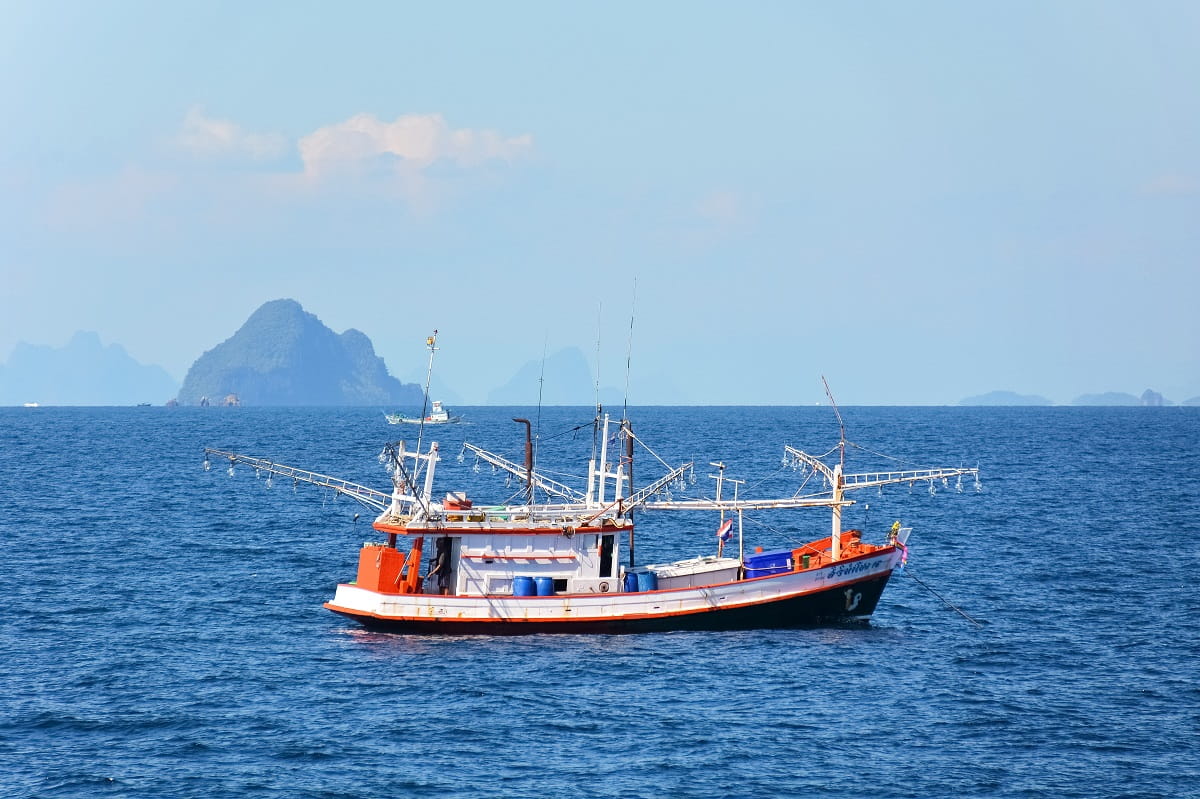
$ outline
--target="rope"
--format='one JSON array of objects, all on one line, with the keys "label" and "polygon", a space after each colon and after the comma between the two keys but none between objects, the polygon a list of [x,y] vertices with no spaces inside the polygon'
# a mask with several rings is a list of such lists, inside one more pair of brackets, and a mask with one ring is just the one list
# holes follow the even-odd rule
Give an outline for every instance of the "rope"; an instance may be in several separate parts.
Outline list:
[{"label": "rope", "polygon": [[575,433],[586,427],[591,427],[593,424],[592,420],[587,422],[578,424],[574,426],[552,435],[546,435],[541,437],[543,441],[549,441],[565,435],[569,433]]},{"label": "rope", "polygon": [[674,468],[662,458],[633,432],[631,429],[626,432],[632,439],[652,456],[664,467],[669,470]]},{"label": "rope", "polygon": [[982,623],[973,618],[940,595],[940,594],[910,571],[906,570],[904,575],[914,580],[940,600],[948,607],[960,614],[966,619],[978,627],[983,627]]},{"label": "rope", "polygon": [[790,471],[791,467],[785,464],[779,467],[775,472],[766,475],[753,484],[746,486],[746,491],[752,491],[758,488],[763,484],[768,481],[775,478],[784,471]]},{"label": "rope", "polygon": [[870,449],[858,443],[847,441],[847,445],[861,451],[877,457],[916,469],[925,469],[931,468],[918,462],[899,457],[888,455],[884,453]]}]

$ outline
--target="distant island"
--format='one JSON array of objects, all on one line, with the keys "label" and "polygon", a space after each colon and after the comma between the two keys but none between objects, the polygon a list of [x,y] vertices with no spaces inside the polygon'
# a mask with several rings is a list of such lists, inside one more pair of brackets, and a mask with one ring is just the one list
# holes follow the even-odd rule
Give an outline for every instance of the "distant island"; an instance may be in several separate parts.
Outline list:
[{"label": "distant island", "polygon": [[[590,405],[596,402],[595,375],[591,372],[587,360],[578,348],[569,347],[539,361],[530,361],[523,365],[506,384],[490,391],[487,396],[487,405],[519,406],[554,405],[576,406]],[[603,387],[598,400],[607,405],[620,403],[621,395],[615,388]]]},{"label": "distant island", "polygon": [[96,332],[80,331],[75,333],[66,346],[59,348],[18,342],[7,362],[0,370],[0,405],[17,405],[30,404],[66,406],[114,406],[150,403],[161,404],[177,392],[179,385],[161,366],[140,364],[119,344],[104,345]]},{"label": "distant island", "polygon": [[1175,404],[1163,398],[1161,394],[1150,389],[1146,389],[1140,397],[1130,394],[1119,392],[1107,392],[1099,394],[1087,394],[1077,397],[1071,404],[1078,406],[1133,406],[1158,407]]},{"label": "distant island", "polygon": [[393,405],[421,406],[424,394],[419,385],[402,383],[391,375],[366,335],[351,328],[337,335],[293,299],[268,301],[253,313],[234,335],[201,355],[190,368],[177,397],[178,405],[328,406]]},{"label": "distant island", "polygon": [[1048,406],[1054,404],[1050,399],[1036,395],[1022,395],[1009,391],[994,391],[986,394],[962,399],[959,403],[960,406]]},{"label": "distant island", "polygon": [[[77,331],[64,348],[17,342],[7,362],[0,362],[0,406],[115,406],[180,405],[371,406],[406,409],[422,408],[426,364],[420,359],[412,364],[405,382],[392,376],[367,335],[353,328],[336,334],[294,300],[281,298],[261,305],[231,337],[201,355],[191,366],[182,386],[161,366],[138,363],[119,343],[103,344],[97,332]],[[610,407],[624,400],[623,392],[609,386],[595,387],[596,374],[579,348],[569,347],[522,365],[508,381],[485,392],[485,406],[582,406],[598,401]],[[1200,395],[1177,402],[1150,388],[1139,394],[1115,391],[1081,394],[1069,402],[1056,402],[1041,395],[999,390],[963,398],[956,405],[982,407],[1137,407],[1200,406]],[[432,380],[433,397],[462,405],[453,389],[434,374]],[[685,394],[656,375],[658,392],[680,404],[690,404]]]},{"label": "distant island", "polygon": [[[1147,389],[1139,396],[1122,392],[1109,392],[1079,395],[1070,404],[1074,406],[1093,407],[1162,407],[1176,405],[1157,391]],[[1050,399],[1036,395],[1021,395],[1014,392],[1001,390],[962,399],[958,404],[962,406],[1047,406],[1056,405]],[[1183,401],[1180,405],[1191,406],[1200,405],[1200,396]]]}]

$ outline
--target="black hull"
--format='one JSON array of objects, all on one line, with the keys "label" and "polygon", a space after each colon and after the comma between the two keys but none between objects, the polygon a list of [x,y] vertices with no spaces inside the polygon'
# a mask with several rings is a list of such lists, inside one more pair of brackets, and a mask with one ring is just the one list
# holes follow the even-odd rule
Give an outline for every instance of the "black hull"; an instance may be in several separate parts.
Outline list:
[{"label": "black hull", "polygon": [[408,634],[458,635],[515,635],[552,633],[573,634],[625,634],[676,631],[719,631],[830,626],[863,621],[872,614],[890,577],[888,573],[850,584],[843,584],[829,590],[739,607],[715,609],[696,613],[622,619],[520,621],[514,620],[462,621],[426,619],[386,619],[334,610],[373,631]]}]

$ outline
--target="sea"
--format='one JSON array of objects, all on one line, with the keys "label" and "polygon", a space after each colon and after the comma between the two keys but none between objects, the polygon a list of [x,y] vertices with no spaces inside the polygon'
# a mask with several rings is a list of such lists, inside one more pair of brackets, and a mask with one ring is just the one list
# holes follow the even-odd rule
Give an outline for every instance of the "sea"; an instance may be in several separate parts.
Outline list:
[{"label": "sea", "polygon": [[[382,408],[0,408],[0,797],[237,797],[337,799],[449,797],[1200,797],[1200,408],[1078,408],[842,407],[848,472],[974,466],[980,476],[859,491],[843,522],[879,542],[895,520],[912,528],[907,567],[891,580],[870,623],[820,628],[626,635],[410,636],[368,632],[323,608],[338,583],[354,579],[359,546],[375,539],[370,510],[329,489],[268,475],[203,453],[205,446],[251,455],[388,491],[391,484],[378,456],[388,442],[439,446],[435,491],[465,490],[476,502],[500,502],[520,492],[520,481],[475,460],[464,441],[521,462],[525,429],[514,417],[530,419],[539,471],[580,488],[591,449],[601,443],[590,408],[460,408],[463,424],[422,428],[386,425]],[[819,490],[819,476],[784,463],[784,444],[836,461],[841,428],[830,407],[632,407],[638,485],[687,460],[695,464],[672,497],[712,496],[719,467],[742,498]],[[717,517],[646,512],[639,514],[634,557],[642,564],[715,553]],[[738,546],[771,550],[829,534],[826,510],[745,517]]]}]

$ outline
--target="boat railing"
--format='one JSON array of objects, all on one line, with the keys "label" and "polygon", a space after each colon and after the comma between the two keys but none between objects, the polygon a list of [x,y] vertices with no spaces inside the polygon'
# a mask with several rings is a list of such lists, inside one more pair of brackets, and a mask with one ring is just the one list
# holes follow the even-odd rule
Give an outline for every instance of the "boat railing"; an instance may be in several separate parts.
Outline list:
[{"label": "boat railing", "polygon": [[[513,505],[509,506],[475,506],[468,508],[451,508],[433,509],[428,517],[431,524],[465,524],[496,525],[503,527],[554,527],[565,529],[597,525],[595,509],[577,505]],[[598,520],[603,526],[620,525],[615,519],[616,513]]]}]

